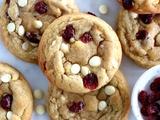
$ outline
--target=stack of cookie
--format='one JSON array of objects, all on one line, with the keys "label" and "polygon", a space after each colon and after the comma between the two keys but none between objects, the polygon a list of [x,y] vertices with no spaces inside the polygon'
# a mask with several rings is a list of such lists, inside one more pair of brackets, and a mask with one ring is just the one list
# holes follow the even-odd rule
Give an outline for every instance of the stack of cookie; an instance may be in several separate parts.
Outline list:
[{"label": "stack of cookie", "polygon": [[[122,54],[121,46],[118,37],[111,27],[104,21],[96,16],[80,13],[76,5],[73,0],[45,0],[41,1],[37,0],[5,0],[0,10],[0,32],[1,38],[6,47],[17,57],[25,61],[33,63],[39,63],[42,71],[51,83],[47,92],[46,106],[50,117],[53,120],[73,119],[80,120],[112,120],[110,119],[118,120],[127,119],[130,108],[130,102],[129,89],[126,81],[122,73],[118,70],[121,62]],[[5,120],[8,115],[11,120],[13,115],[19,113],[14,113],[12,106],[10,109],[6,109],[3,115],[3,119]],[[0,85],[5,81],[3,76],[9,73],[5,71],[5,74],[0,74]],[[6,90],[5,94],[0,94],[1,104],[3,101],[3,96],[9,93],[13,96],[12,92],[7,92]],[[0,105],[0,111],[4,110]],[[4,78],[8,80],[8,76]],[[20,89],[18,85],[17,89]],[[29,118],[24,119],[28,120]]]},{"label": "stack of cookie", "polygon": [[147,68],[160,64],[160,28],[159,24],[160,18],[159,12],[160,14],[160,4],[159,0],[151,0],[153,1],[147,0],[142,1],[136,0],[118,0],[122,5],[123,6],[119,12],[118,18],[117,21],[117,33],[121,42],[124,53],[127,55],[139,65],[144,67]]}]

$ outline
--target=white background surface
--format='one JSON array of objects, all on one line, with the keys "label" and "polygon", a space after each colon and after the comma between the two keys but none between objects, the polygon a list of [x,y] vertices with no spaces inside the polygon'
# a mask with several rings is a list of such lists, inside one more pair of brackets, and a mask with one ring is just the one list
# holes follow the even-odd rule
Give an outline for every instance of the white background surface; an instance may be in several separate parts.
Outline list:
[{"label": "white background surface", "polygon": [[[42,89],[44,92],[45,93],[47,89],[49,83],[48,81],[42,73],[38,65],[36,65],[24,62],[13,56],[5,47],[0,40],[0,60],[1,62],[5,62],[13,66],[17,69],[23,74],[30,84],[32,90],[38,89]],[[99,17],[106,21],[109,24],[115,29],[116,29],[116,24],[115,24],[117,16],[120,6],[117,2],[116,0],[75,0],[81,12],[87,12],[89,11],[95,14]],[[132,92],[133,87],[136,81],[140,76],[142,73],[146,71],[147,70],[135,64],[134,62],[124,55],[123,56],[123,57],[120,69],[124,74],[126,78],[131,91]],[[33,110],[32,119],[30,120],[49,120],[48,114],[46,113],[43,115],[37,115]],[[107,6],[109,10],[107,14],[105,15],[100,14],[98,8],[99,10],[99,6],[103,4]],[[34,100],[34,109],[37,104],[45,104],[45,97],[41,100]],[[131,110],[131,112],[129,118],[129,120],[136,120],[133,115]],[[0,0],[0,6],[3,1],[4,0]]]}]

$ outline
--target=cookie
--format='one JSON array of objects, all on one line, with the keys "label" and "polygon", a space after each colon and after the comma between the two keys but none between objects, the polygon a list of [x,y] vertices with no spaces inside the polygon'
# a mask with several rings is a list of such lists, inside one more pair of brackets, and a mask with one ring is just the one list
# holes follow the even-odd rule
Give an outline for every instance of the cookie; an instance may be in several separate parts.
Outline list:
[{"label": "cookie", "polygon": [[59,0],[61,1],[53,0],[42,0],[44,1],[36,0],[4,0],[4,2],[0,9],[0,35],[2,40],[4,44],[8,49],[10,51],[17,57],[25,61],[33,63],[38,63],[37,52],[37,48],[41,37],[44,31],[51,22],[56,19],[56,18],[68,13],[74,12],[78,12],[78,9],[76,5],[73,0]]},{"label": "cookie", "polygon": [[92,15],[81,13],[76,14],[72,13],[73,14],[68,14],[58,18],[46,29],[41,39],[38,50],[39,59],[39,63],[42,70],[49,80],[53,84],[64,90],[77,93],[82,93],[87,92],[98,89],[108,83],[114,75],[118,69],[121,61],[122,54],[121,47],[120,43],[116,34],[110,26],[105,22],[101,19]]},{"label": "cookie", "polygon": [[128,117],[130,109],[130,94],[128,86],[126,81],[123,75],[120,71],[118,71],[113,78],[110,83],[98,90],[94,91],[84,94],[77,94],[64,91],[58,88],[52,84],[49,85],[46,97],[46,107],[51,120],[64,120],[68,119],[81,120],[128,120]]},{"label": "cookie", "polygon": [[0,101],[0,120],[30,120],[32,114],[33,104],[33,100],[32,93],[30,87],[25,79],[20,72],[15,69],[7,64],[3,63],[0,63]]},{"label": "cookie", "polygon": [[159,33],[160,25],[159,27],[160,15],[158,14],[149,14],[143,15],[141,14],[139,15],[135,13],[122,9],[121,9],[118,16],[117,23],[117,33],[121,42],[124,53],[130,57],[132,59],[138,64],[146,68],[149,68],[156,65],[160,64],[160,54],[159,56],[160,50],[160,37]]},{"label": "cookie", "polygon": [[129,10],[130,10],[139,14],[147,14],[160,13],[160,1],[158,0],[117,0],[123,7],[124,9]]}]

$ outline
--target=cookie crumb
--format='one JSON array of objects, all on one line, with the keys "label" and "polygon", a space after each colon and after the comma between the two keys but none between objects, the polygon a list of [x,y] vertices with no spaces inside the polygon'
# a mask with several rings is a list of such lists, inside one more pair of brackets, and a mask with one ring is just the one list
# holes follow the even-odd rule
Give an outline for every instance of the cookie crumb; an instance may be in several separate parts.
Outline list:
[{"label": "cookie crumb", "polygon": [[100,5],[99,10],[100,13],[102,14],[106,14],[108,11],[108,9],[106,5]]},{"label": "cookie crumb", "polygon": [[46,110],[46,109],[44,105],[37,105],[35,111],[36,109],[36,113],[40,115],[44,114]]}]

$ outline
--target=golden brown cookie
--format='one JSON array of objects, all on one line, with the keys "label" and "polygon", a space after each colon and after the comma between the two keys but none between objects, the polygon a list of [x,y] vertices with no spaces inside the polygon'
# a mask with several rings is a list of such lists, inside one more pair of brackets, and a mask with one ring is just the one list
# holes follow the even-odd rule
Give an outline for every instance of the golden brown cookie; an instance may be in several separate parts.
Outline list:
[{"label": "golden brown cookie", "polygon": [[160,29],[159,23],[160,19],[160,15],[158,14],[150,14],[142,15],[144,14],[139,15],[135,13],[122,9],[121,9],[118,16],[117,23],[117,33],[119,37],[124,53],[130,57],[132,59],[138,64],[146,68],[149,68],[156,65],[160,64],[160,33],[159,35]]},{"label": "golden brown cookie", "polygon": [[118,69],[121,62],[122,52],[120,43],[116,34],[110,26],[106,22],[99,18],[88,14],[79,13],[77,14],[71,14],[65,15],[57,19],[45,30],[38,48],[39,62],[41,68],[44,73],[51,82],[51,83],[64,90],[77,93],[82,93],[87,92],[98,89],[107,84],[112,78]]},{"label": "golden brown cookie", "polygon": [[62,1],[56,0],[42,0],[44,1],[36,0],[4,0],[3,4],[0,9],[0,35],[3,42],[8,49],[10,51],[17,57],[25,61],[33,63],[38,63],[37,56],[37,48],[41,37],[44,31],[49,24],[58,17],[59,17],[65,14],[74,12],[78,12],[78,9],[76,5],[73,0],[60,0]]},{"label": "golden brown cookie", "polygon": [[77,94],[64,91],[51,84],[50,85],[47,92],[46,105],[47,110],[51,120],[64,120],[68,119],[85,120],[128,120],[128,117],[130,109],[130,92],[126,81],[123,75],[120,71],[118,71],[110,82],[110,83],[98,90],[90,92],[86,94]]},{"label": "golden brown cookie", "polygon": [[33,100],[32,93],[30,87],[25,79],[22,75],[22,74],[12,67],[4,63],[0,63],[0,120],[30,120],[32,114],[33,104]]}]

